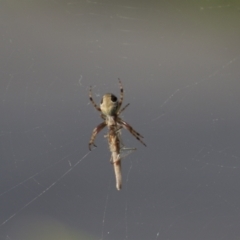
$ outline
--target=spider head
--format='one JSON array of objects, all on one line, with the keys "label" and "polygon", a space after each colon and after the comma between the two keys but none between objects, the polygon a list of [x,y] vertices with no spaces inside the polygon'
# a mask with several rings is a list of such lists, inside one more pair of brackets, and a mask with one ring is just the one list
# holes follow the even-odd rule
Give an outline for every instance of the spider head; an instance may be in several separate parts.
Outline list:
[{"label": "spider head", "polygon": [[100,106],[101,111],[103,115],[108,116],[115,116],[117,113],[119,108],[119,104],[118,100],[116,96],[110,93],[106,93],[102,98]]}]

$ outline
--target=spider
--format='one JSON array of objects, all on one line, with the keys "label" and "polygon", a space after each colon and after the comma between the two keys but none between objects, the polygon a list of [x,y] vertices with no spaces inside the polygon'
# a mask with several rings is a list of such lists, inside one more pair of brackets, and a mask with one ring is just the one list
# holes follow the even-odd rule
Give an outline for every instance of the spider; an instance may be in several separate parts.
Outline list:
[{"label": "spider", "polygon": [[[130,131],[130,133],[138,139],[142,144],[146,146],[146,145],[142,140],[143,136],[142,136],[132,128],[129,124],[122,120],[119,116],[129,105],[129,104],[122,108],[121,107],[123,100],[123,87],[119,78],[120,92],[120,100],[118,101],[117,97],[110,93],[105,94],[102,99],[99,107],[93,100],[90,86],[89,95],[90,100],[96,109],[101,112],[101,116],[104,121],[96,127],[93,131],[89,144],[89,151],[92,145],[96,146],[94,143],[97,134],[106,126],[108,127],[108,134],[104,137],[108,137],[109,148],[112,155],[110,160],[113,165],[115,174],[116,182],[116,186],[117,190],[120,190],[122,186],[121,163],[121,158],[120,154],[124,147],[120,137],[120,131],[122,127]],[[135,148],[130,150],[136,150]]]},{"label": "spider", "polygon": [[131,134],[145,146],[147,145],[142,141],[143,136],[141,135],[136,131],[126,122],[122,120],[119,116],[129,105],[129,103],[127,104],[122,108],[121,108],[123,100],[123,89],[122,84],[120,79],[117,80],[119,80],[120,92],[120,100],[118,101],[117,97],[114,95],[110,93],[106,93],[102,98],[100,105],[100,107],[95,103],[92,97],[91,87],[90,86],[89,94],[89,98],[93,105],[97,111],[101,112],[101,117],[104,121],[97,126],[93,131],[89,142],[89,149],[90,151],[92,145],[96,147],[94,143],[97,134],[106,126],[108,126],[109,130],[114,128],[116,132],[122,128],[123,128],[127,129]]}]

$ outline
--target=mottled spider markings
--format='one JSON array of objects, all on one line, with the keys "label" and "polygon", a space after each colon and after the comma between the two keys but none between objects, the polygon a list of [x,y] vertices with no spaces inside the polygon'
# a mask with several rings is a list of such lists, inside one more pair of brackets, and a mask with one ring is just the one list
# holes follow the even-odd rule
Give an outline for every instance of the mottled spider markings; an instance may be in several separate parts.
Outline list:
[{"label": "mottled spider markings", "polygon": [[89,92],[89,98],[93,105],[97,111],[101,112],[101,117],[104,121],[97,126],[93,131],[89,143],[89,151],[92,145],[96,147],[94,143],[97,134],[106,126],[107,126],[109,130],[108,135],[108,141],[110,150],[112,154],[112,162],[114,165],[117,185],[116,186],[119,191],[121,188],[121,160],[120,155],[121,145],[119,137],[119,131],[123,128],[127,129],[131,134],[145,146],[147,145],[142,141],[143,136],[136,131],[126,122],[122,120],[119,116],[129,105],[128,104],[121,108],[123,100],[123,89],[122,84],[120,79],[118,79],[120,88],[120,100],[118,101],[117,97],[113,94],[107,93],[103,96],[99,107],[95,102],[92,97],[91,86]]}]

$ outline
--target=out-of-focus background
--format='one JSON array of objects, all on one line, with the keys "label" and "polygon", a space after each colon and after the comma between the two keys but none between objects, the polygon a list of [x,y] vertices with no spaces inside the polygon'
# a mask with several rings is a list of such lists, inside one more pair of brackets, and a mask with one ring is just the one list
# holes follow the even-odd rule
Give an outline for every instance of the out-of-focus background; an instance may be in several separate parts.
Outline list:
[{"label": "out-of-focus background", "polygon": [[[240,131],[240,5],[238,0],[181,1],[173,0],[158,1],[54,0],[47,1],[1,0],[0,5],[0,215],[0,240],[94,239],[111,240],[134,239],[209,240],[240,239]],[[138,149],[122,160],[123,188],[120,192],[115,189],[115,180],[104,130],[97,136],[95,149],[89,153],[88,144],[92,131],[102,120],[90,102],[88,95],[89,85],[93,86],[93,97],[98,104],[104,93],[111,92],[119,96],[118,78],[121,78],[124,88],[124,103],[130,103],[122,117],[144,136],[145,147],[126,131],[121,131],[125,147],[134,147]]]}]

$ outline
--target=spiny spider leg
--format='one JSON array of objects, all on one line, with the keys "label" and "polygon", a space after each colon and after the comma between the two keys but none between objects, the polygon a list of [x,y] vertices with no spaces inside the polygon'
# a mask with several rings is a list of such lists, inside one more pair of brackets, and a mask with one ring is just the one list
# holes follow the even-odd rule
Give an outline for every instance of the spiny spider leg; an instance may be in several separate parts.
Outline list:
[{"label": "spiny spider leg", "polygon": [[119,121],[118,121],[122,126],[123,127],[131,132],[132,134],[142,138],[144,138],[144,137],[130,126],[130,124],[129,124],[120,118],[119,117]]},{"label": "spiny spider leg", "polygon": [[140,139],[144,137],[143,136],[137,132],[127,123],[121,119],[120,120],[119,122],[123,125],[122,126],[128,130],[134,137],[135,135],[135,138],[141,142],[145,147],[147,145]]},{"label": "spiny spider leg", "polygon": [[122,109],[121,108],[117,114],[119,115],[131,104],[130,103],[126,104]]},{"label": "spiny spider leg", "polygon": [[95,102],[92,97],[92,91],[91,93],[92,88],[90,85],[89,94],[89,98],[91,102],[95,108],[96,110],[101,112],[100,106],[99,108],[98,106]]},{"label": "spiny spider leg", "polygon": [[123,100],[123,88],[120,78],[118,78],[119,82],[120,90],[120,98],[118,102],[118,107],[120,110]]},{"label": "spiny spider leg", "polygon": [[94,145],[94,141],[96,137],[96,135],[107,125],[105,124],[107,123],[103,122],[100,124],[95,128],[94,129],[91,136],[89,143],[89,149],[91,152],[91,147],[92,145],[96,147],[95,143]]}]

